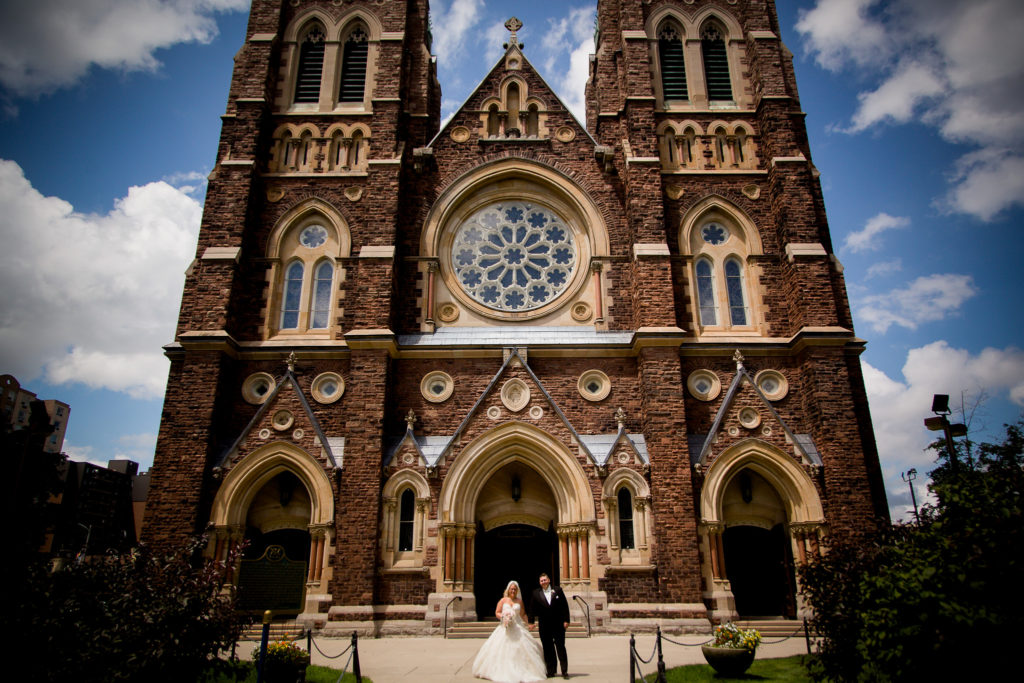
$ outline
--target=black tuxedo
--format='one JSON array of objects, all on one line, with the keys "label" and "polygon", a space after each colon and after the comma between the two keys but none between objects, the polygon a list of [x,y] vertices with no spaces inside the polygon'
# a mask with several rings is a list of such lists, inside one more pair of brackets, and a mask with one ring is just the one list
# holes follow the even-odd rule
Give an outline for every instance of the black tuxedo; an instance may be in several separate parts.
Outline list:
[{"label": "black tuxedo", "polygon": [[556,663],[560,664],[563,675],[567,673],[567,654],[565,648],[565,624],[570,621],[568,602],[561,588],[553,585],[550,605],[540,587],[533,591],[528,608],[529,623],[538,622],[548,676],[553,676],[556,671]]}]

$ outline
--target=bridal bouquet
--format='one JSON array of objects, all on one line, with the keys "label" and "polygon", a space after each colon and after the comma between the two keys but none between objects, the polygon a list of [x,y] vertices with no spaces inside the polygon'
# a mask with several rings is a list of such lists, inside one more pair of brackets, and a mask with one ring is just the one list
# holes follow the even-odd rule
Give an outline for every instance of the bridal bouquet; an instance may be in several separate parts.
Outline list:
[{"label": "bridal bouquet", "polygon": [[501,623],[506,629],[510,626],[513,620],[513,614],[507,611],[503,613],[501,619]]}]

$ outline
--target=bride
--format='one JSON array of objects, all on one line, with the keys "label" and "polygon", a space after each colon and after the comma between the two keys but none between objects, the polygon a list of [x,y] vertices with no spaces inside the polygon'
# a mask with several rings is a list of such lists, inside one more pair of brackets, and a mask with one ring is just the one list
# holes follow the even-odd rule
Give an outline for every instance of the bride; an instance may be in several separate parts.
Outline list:
[{"label": "bride", "polygon": [[501,621],[480,649],[474,661],[472,669],[474,676],[501,683],[526,683],[546,680],[546,668],[540,643],[535,640],[523,622],[525,609],[520,594],[519,584],[515,581],[510,581],[496,607],[495,614]]}]

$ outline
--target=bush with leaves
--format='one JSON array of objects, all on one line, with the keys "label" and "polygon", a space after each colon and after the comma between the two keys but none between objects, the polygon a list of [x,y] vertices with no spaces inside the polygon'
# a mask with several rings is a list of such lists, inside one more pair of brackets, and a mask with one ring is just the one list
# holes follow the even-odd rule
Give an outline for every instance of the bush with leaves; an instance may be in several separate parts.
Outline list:
[{"label": "bush with leaves", "polygon": [[1015,661],[1024,617],[1024,437],[1024,421],[1007,426],[1007,436],[1001,444],[981,444],[978,457],[955,468],[939,468],[931,486],[937,502],[923,510],[919,524],[895,527],[868,539],[832,543],[826,556],[801,568],[802,590],[814,611],[812,626],[822,637],[818,658],[810,666],[816,680],[859,681],[955,680],[995,668],[995,660]]},{"label": "bush with leaves", "polygon": [[44,681],[196,681],[201,672],[218,664],[218,654],[233,647],[248,620],[236,612],[234,596],[223,590],[224,563],[205,562],[200,555],[206,539],[195,539],[172,551],[162,553],[143,546],[123,554],[114,554],[67,566],[50,574],[43,564],[30,566],[26,583],[13,597],[14,639],[12,651]]}]

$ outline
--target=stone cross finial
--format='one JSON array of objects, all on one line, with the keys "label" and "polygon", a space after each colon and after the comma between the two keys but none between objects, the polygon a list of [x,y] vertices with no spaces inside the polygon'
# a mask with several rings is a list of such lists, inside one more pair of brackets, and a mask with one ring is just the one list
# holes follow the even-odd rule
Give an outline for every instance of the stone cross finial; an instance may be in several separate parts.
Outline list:
[{"label": "stone cross finial", "polygon": [[504,26],[511,32],[511,36],[507,45],[523,47],[517,42],[517,31],[522,28],[523,24],[517,17],[512,17],[505,22]]},{"label": "stone cross finial", "polygon": [[416,415],[413,409],[410,409],[408,413],[405,418],[409,429],[412,429],[415,423],[416,419]]},{"label": "stone cross finial", "polygon": [[737,366],[738,371],[743,369],[743,365],[744,357],[739,349],[736,349],[733,355],[733,359]]},{"label": "stone cross finial", "polygon": [[294,351],[291,351],[286,361],[287,368],[289,372],[294,372],[295,368],[296,360],[296,356]]},{"label": "stone cross finial", "polygon": [[626,419],[626,413],[620,406],[615,413],[615,417],[617,421],[620,428],[624,427]]}]

